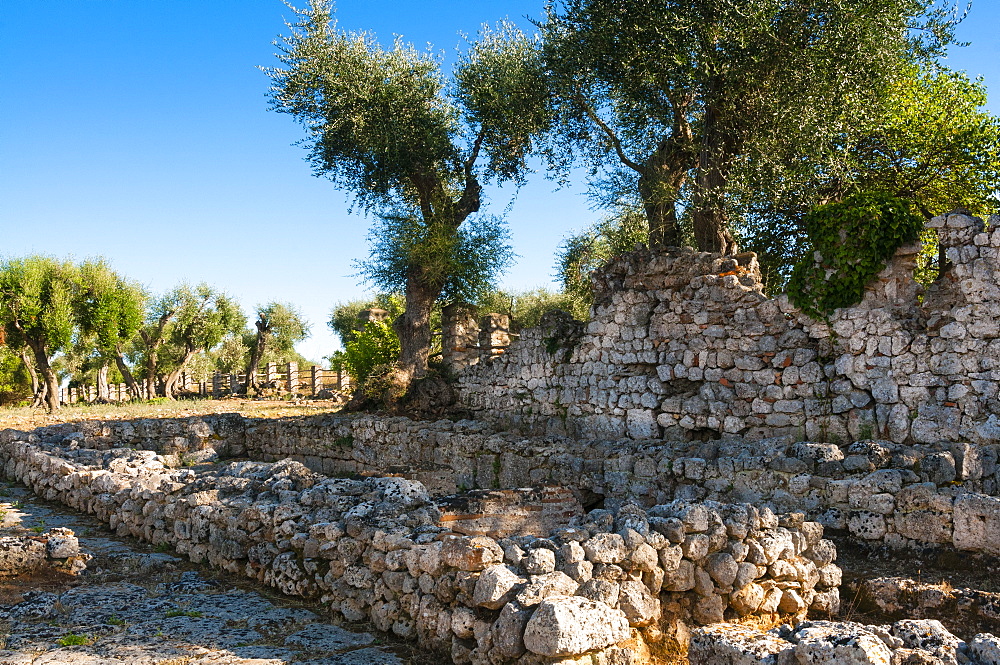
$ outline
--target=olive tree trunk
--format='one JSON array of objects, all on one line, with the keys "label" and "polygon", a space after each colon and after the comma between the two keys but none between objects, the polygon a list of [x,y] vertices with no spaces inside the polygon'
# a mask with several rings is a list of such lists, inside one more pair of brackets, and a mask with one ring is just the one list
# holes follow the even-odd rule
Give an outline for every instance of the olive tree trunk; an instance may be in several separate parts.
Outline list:
[{"label": "olive tree trunk", "polygon": [[28,341],[34,356],[37,370],[41,376],[46,392],[44,399],[45,406],[50,413],[59,409],[60,405],[58,383],[58,377],[49,362],[48,355],[44,343]]},{"label": "olive tree trunk", "polygon": [[120,350],[115,355],[114,359],[117,367],[123,378],[127,386],[128,391],[132,399],[137,400],[142,400],[142,391],[139,385],[136,381],[130,369],[124,360],[123,355]]},{"label": "olive tree trunk", "polygon": [[108,359],[104,359],[97,372],[97,401],[103,403],[111,403],[110,387],[108,378],[110,361]]},{"label": "olive tree trunk", "polygon": [[164,397],[171,400],[176,399],[176,387],[180,377],[187,364],[201,349],[187,349],[185,353],[184,357],[175,369],[168,373],[164,380]]},{"label": "olive tree trunk", "polygon": [[441,287],[426,286],[416,274],[416,270],[411,270],[406,282],[405,295],[406,306],[403,314],[394,321],[393,326],[400,340],[400,352],[398,381],[405,387],[412,381],[426,376],[431,343],[431,334],[430,321],[432,308],[441,291]]}]

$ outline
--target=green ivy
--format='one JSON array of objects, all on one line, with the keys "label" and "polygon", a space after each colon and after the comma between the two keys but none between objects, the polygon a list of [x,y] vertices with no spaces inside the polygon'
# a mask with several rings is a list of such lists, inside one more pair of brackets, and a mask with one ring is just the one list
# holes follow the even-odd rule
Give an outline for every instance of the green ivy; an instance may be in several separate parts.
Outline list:
[{"label": "green ivy", "polygon": [[898,248],[917,239],[923,227],[923,219],[912,212],[910,201],[877,192],[865,192],[850,196],[841,202],[817,206],[804,217],[805,226],[812,248],[794,267],[786,290],[793,303],[810,316],[821,318],[839,308],[855,305],[861,301],[867,284],[882,270]]}]

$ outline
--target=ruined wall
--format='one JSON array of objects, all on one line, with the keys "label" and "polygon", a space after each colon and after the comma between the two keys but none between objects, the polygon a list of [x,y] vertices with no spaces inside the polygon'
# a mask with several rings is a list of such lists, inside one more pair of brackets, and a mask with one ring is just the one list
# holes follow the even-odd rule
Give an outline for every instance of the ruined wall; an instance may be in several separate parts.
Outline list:
[{"label": "ruined wall", "polygon": [[[618,506],[629,499],[645,507],[681,500],[763,504],[779,512],[801,511],[836,534],[848,534],[864,542],[896,548],[935,546],[1000,555],[1000,446],[949,442],[906,445],[883,439],[841,444],[802,442],[790,436],[751,440],[736,437],[704,442],[581,441],[566,437],[527,437],[492,430],[484,423],[440,421],[433,423],[369,416],[324,416],[269,420],[245,419],[229,414],[181,420],[147,420],[132,422],[92,422],[52,426],[27,434],[9,431],[0,437],[26,437],[64,446],[104,449],[128,446],[169,454],[177,465],[197,459],[196,451],[214,447],[224,455],[246,455],[259,460],[293,459],[327,475],[395,473],[421,481],[433,495],[451,494],[461,490],[556,486],[572,489],[586,505]],[[553,515],[570,508],[557,502],[552,504]]]},{"label": "ruined wall", "polygon": [[833,563],[837,551],[817,523],[804,521],[801,514],[780,515],[751,505],[674,502],[645,510],[633,504],[615,511],[593,510],[572,526],[534,535],[499,539],[458,534],[440,522],[440,510],[420,484],[395,477],[352,479],[322,477],[290,459],[273,464],[247,461],[172,470],[152,451],[89,449],[40,441],[7,429],[0,436],[0,464],[7,476],[27,484],[37,495],[95,515],[119,533],[173,546],[178,553],[269,584],[285,593],[320,600],[351,621],[368,620],[376,627],[450,655],[454,663],[544,665],[587,654],[588,662],[649,663],[649,653],[685,645],[688,627],[730,620],[774,625],[803,618],[808,609],[834,613],[839,603],[840,570]]},{"label": "ruined wall", "polygon": [[737,435],[753,439],[785,434],[808,440],[841,441],[878,437],[896,442],[933,443],[943,440],[990,444],[1000,439],[1000,291],[997,274],[1000,245],[1000,217],[994,216],[987,231],[982,220],[955,213],[931,221],[953,267],[925,295],[911,277],[918,246],[905,247],[869,287],[862,304],[834,312],[828,324],[805,317],[783,296],[773,299],[763,295],[758,266],[752,253],[730,257],[684,250],[667,253],[636,252],[615,260],[595,277],[595,301],[591,320],[580,327],[556,317],[525,333],[503,355],[467,369],[459,378],[461,403],[479,418],[527,432],[568,434],[589,439],[619,438],[685,440]]}]

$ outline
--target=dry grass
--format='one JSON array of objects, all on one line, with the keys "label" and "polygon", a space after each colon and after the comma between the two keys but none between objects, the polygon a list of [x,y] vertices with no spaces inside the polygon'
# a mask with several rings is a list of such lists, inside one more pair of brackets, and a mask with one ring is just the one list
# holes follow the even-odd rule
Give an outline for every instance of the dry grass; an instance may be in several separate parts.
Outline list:
[{"label": "dry grass", "polygon": [[58,423],[102,420],[128,420],[148,418],[181,418],[218,413],[239,413],[245,417],[268,418],[279,418],[337,412],[341,405],[333,400],[303,400],[294,402],[244,399],[204,399],[116,404],[68,405],[50,415],[43,410],[26,407],[14,408],[0,408],[0,429],[11,428],[25,430]]}]

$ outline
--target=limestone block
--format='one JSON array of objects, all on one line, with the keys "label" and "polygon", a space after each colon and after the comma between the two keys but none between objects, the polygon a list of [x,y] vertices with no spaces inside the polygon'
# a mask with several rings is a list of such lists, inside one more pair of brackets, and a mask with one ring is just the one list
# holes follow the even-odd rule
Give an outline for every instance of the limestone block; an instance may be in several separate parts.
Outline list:
[{"label": "limestone block", "polygon": [[848,528],[851,534],[865,540],[881,540],[886,534],[886,524],[884,515],[867,511],[855,511],[850,513],[848,520]]},{"label": "limestone block", "polygon": [[733,585],[737,577],[740,566],[732,555],[724,552],[721,552],[710,555],[705,563],[705,570],[720,587],[729,587]]},{"label": "limestone block", "polygon": [[629,621],[622,611],[578,596],[545,600],[537,608],[527,624],[524,635],[525,646],[533,653],[551,657],[579,655],[591,651],[604,648],[630,638]]},{"label": "limestone block", "polygon": [[528,584],[518,591],[514,597],[521,606],[528,607],[537,605],[544,600],[551,597],[573,595],[579,587],[579,583],[563,572],[555,571],[543,575],[533,576]]},{"label": "limestone block", "polygon": [[888,665],[893,662],[892,652],[878,636],[865,627],[858,624],[821,621],[808,621],[799,624],[793,635],[793,641],[797,642],[794,648],[794,653],[799,662],[814,665]]},{"label": "limestone block", "polygon": [[957,650],[961,642],[958,638],[949,632],[938,620],[926,619],[908,619],[895,622],[891,628],[892,635],[900,639],[905,647],[927,651],[947,662],[957,662]]},{"label": "limestone block", "polygon": [[440,552],[441,560],[444,565],[467,571],[479,571],[504,561],[504,550],[491,538],[483,536],[474,536],[472,537],[452,537],[443,541]]},{"label": "limestone block", "polygon": [[556,559],[555,552],[546,548],[539,547],[530,551],[524,558],[522,562],[522,566],[527,573],[531,575],[542,575],[555,571]]},{"label": "limestone block", "polygon": [[638,627],[650,625],[660,617],[660,604],[658,599],[651,594],[645,585],[637,581],[629,580],[621,583],[617,606],[626,616],[631,626]]},{"label": "limestone block", "polygon": [[1000,639],[989,633],[977,634],[974,638],[968,645],[968,655],[974,659],[974,661],[983,665],[1000,665]]},{"label": "limestone block", "polygon": [[692,634],[687,658],[693,663],[717,663],[721,665],[782,665],[791,661],[794,645],[774,635],[753,628],[731,624],[719,624],[697,629]]},{"label": "limestone block", "polygon": [[911,512],[897,512],[894,518],[896,531],[900,536],[924,543],[948,543],[952,541],[952,515],[928,510],[920,510]]},{"label": "limestone block", "polygon": [[72,530],[65,528],[54,528],[49,531],[46,546],[46,553],[49,558],[60,559],[64,559],[76,556],[80,553],[78,541]]},{"label": "limestone block", "polygon": [[503,606],[499,616],[490,629],[490,642],[492,646],[492,652],[503,659],[514,660],[525,653],[524,635],[527,624],[532,615],[531,609],[523,608],[514,603],[509,603]]},{"label": "limestone block", "polygon": [[625,560],[628,553],[622,536],[616,533],[600,533],[583,542],[583,547],[588,559],[594,563],[603,563],[616,564]]},{"label": "limestone block", "polygon": [[489,609],[498,609],[505,605],[513,596],[518,586],[527,583],[526,579],[519,576],[506,565],[495,565],[483,570],[476,583],[472,602],[477,606]]},{"label": "limestone block", "polygon": [[953,544],[959,550],[981,551],[994,555],[1000,555],[1000,498],[977,494],[970,493],[959,495],[954,501],[954,521]]},{"label": "limestone block", "polygon": [[729,600],[730,606],[741,616],[745,616],[758,611],[765,600],[766,594],[765,590],[759,584],[753,583],[749,583],[730,595]]}]

